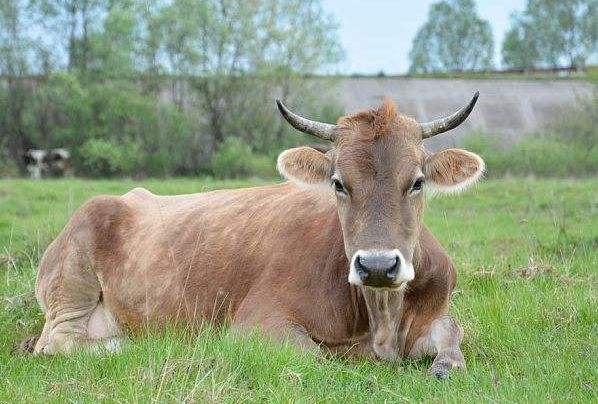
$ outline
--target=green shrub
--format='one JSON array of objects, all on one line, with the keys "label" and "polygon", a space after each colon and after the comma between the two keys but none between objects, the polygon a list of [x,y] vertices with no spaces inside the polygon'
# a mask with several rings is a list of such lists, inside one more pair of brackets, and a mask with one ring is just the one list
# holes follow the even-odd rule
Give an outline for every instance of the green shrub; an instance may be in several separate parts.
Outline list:
[{"label": "green shrub", "polygon": [[247,143],[241,139],[236,137],[228,137],[220,146],[216,153],[212,156],[211,163],[212,172],[216,176],[228,178],[251,177],[251,176],[264,177],[273,177],[275,174],[274,162],[266,156],[255,154]]},{"label": "green shrub", "polygon": [[498,177],[506,175],[533,175],[545,177],[564,177],[587,176],[598,174],[598,144],[589,146],[567,139],[562,136],[551,133],[545,134],[535,133],[528,136],[509,148],[505,148],[496,141],[496,137],[492,137],[482,133],[474,133],[463,142],[464,148],[480,155],[485,161],[487,166],[486,175],[492,177]]},{"label": "green shrub", "polygon": [[[112,82],[90,85],[90,97],[94,111],[93,138],[104,139],[136,152],[136,156],[129,156],[138,166],[128,167],[129,162],[123,162],[117,174],[126,175],[142,173],[148,176],[160,176],[171,175],[178,171],[191,171],[196,167],[194,163],[198,154],[190,140],[194,128],[189,115],[172,105],[143,93],[138,87],[128,82],[110,81]],[[134,139],[134,142],[127,145],[121,145],[121,138]]]},{"label": "green shrub", "polygon": [[598,144],[598,88],[597,86],[592,97],[583,98],[579,99],[575,107],[565,110],[552,124],[547,127],[548,131],[556,136],[560,136],[564,138],[568,141],[572,141],[584,146],[587,148],[591,148]]},{"label": "green shrub", "polygon": [[79,152],[81,161],[80,166],[83,170],[84,174],[95,177],[101,177],[119,175],[136,175],[142,166],[142,162],[145,156],[139,145],[133,141],[128,140],[121,142],[117,142],[106,139],[89,139],[81,148]]},{"label": "green shrub", "polygon": [[18,166],[13,161],[3,158],[0,155],[0,178],[9,178],[18,177],[20,173],[19,170]]},{"label": "green shrub", "polygon": [[562,112],[551,125],[547,126],[544,130],[529,134],[514,145],[508,148],[503,147],[498,141],[499,137],[481,133],[473,133],[463,142],[463,147],[479,154],[483,157],[487,165],[487,175],[494,177],[506,175],[533,175],[545,177],[564,177],[589,176],[598,174],[598,92],[591,97],[580,99],[576,105],[570,109]]}]

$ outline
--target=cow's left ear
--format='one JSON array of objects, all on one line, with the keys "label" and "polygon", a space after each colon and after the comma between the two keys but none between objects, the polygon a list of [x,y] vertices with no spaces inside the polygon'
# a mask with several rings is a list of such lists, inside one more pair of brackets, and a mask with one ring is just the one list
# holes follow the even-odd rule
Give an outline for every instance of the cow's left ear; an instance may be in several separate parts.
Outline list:
[{"label": "cow's left ear", "polygon": [[311,147],[299,147],[284,151],[278,156],[277,166],[280,173],[287,179],[300,185],[314,186],[315,185],[329,185],[333,169],[333,165],[329,156]]},{"label": "cow's left ear", "polygon": [[443,193],[453,193],[458,192],[477,182],[484,172],[485,164],[481,157],[465,150],[457,149],[446,149],[428,156],[424,164],[423,171],[426,178],[426,184],[432,192]]}]

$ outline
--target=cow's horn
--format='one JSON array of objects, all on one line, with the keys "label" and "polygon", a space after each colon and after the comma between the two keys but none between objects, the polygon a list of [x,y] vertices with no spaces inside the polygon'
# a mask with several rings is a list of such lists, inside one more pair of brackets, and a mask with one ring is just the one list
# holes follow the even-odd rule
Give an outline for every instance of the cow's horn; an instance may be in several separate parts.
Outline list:
[{"label": "cow's horn", "polygon": [[473,109],[479,96],[479,91],[476,92],[471,100],[468,104],[449,116],[438,119],[433,121],[420,124],[422,132],[422,138],[425,139],[450,130],[458,126],[463,122],[464,122]]},{"label": "cow's horn", "polygon": [[334,141],[333,130],[335,125],[313,121],[295,114],[286,107],[280,99],[275,99],[279,110],[283,117],[296,129],[302,132],[313,135],[325,140]]}]

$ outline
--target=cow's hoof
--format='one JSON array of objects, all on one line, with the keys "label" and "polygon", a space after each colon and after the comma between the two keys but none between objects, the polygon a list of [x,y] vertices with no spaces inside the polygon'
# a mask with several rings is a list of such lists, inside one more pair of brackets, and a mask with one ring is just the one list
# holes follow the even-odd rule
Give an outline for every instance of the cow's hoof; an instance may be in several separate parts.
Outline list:
[{"label": "cow's hoof", "polygon": [[438,380],[448,380],[450,375],[450,371],[455,367],[452,364],[440,361],[439,363],[433,363],[428,372]]},{"label": "cow's hoof", "polygon": [[445,369],[431,369],[430,372],[436,379],[441,380],[448,380],[449,378],[449,370]]}]

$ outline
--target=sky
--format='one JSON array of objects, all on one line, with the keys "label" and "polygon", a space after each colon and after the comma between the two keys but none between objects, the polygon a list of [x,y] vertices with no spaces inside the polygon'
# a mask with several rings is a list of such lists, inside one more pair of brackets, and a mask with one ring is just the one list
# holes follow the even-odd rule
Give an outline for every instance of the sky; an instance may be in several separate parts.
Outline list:
[{"label": "sky", "polygon": [[[383,71],[387,74],[399,74],[406,73],[409,67],[409,53],[412,41],[418,29],[426,22],[429,6],[439,0],[321,0],[325,11],[332,14],[340,25],[339,34],[345,53],[345,60],[331,70],[336,73],[349,74],[356,73],[373,74]],[[490,22],[493,31],[495,47],[495,65],[500,68],[500,49],[504,35],[510,25],[510,16],[513,11],[521,12],[525,7],[526,0],[476,0],[478,15]]]}]

